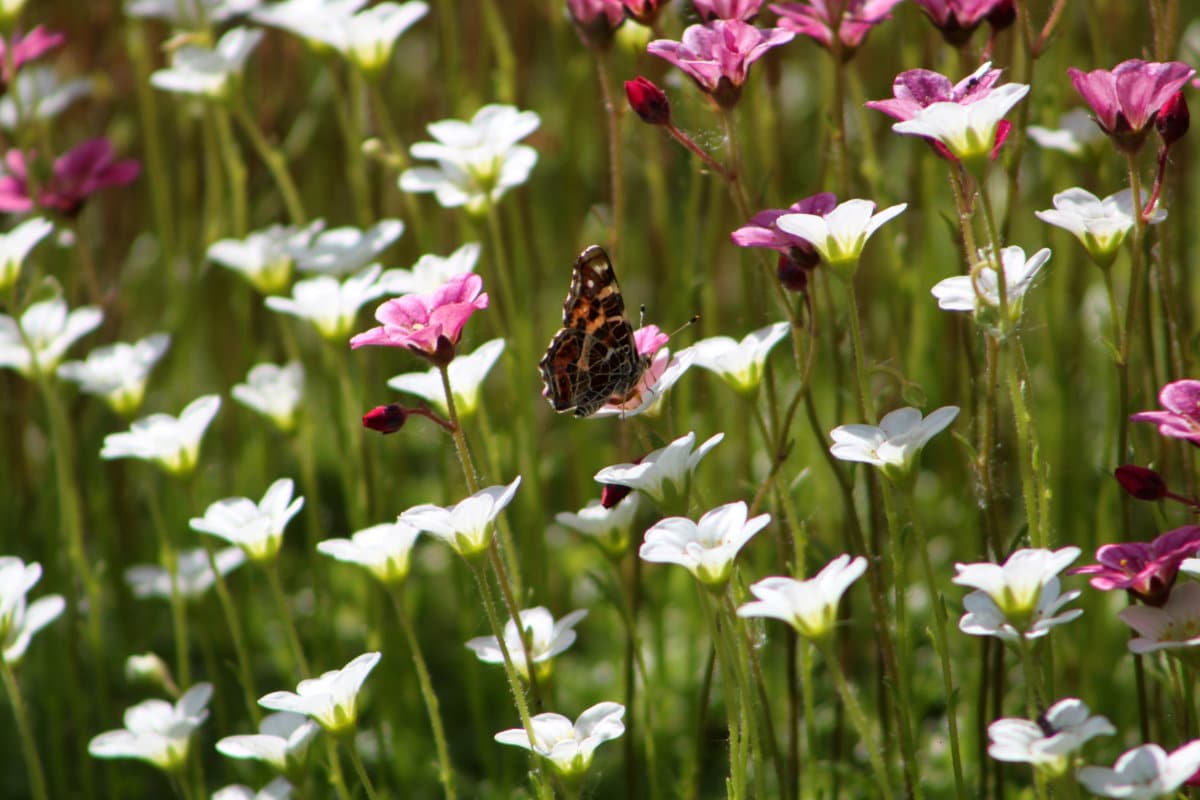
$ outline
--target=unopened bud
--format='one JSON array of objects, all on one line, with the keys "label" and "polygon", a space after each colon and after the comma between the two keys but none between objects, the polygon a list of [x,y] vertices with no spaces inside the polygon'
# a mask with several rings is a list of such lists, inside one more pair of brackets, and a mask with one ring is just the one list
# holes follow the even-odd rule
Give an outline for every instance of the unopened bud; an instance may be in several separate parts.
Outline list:
[{"label": "unopened bud", "polygon": [[1015,22],[1017,15],[1014,0],[1005,0],[999,3],[986,15],[985,19],[994,31],[998,31],[1003,30],[1009,27]]},{"label": "unopened bud", "polygon": [[[804,293],[807,289],[808,273],[811,268],[787,253],[780,253],[777,266],[777,276],[784,288],[790,292]],[[799,248],[792,248],[792,252],[799,252]]]},{"label": "unopened bud", "polygon": [[1190,122],[1190,116],[1186,100],[1182,92],[1177,92],[1164,103],[1158,112],[1155,119],[1155,126],[1162,140],[1164,147],[1169,147],[1184,136],[1188,130]]},{"label": "unopened bud", "polygon": [[668,0],[621,0],[629,17],[640,24],[647,27],[653,27],[658,17]]},{"label": "unopened bud", "polygon": [[1162,476],[1154,470],[1134,465],[1122,465],[1114,470],[1114,475],[1125,491],[1139,500],[1156,501],[1165,497],[1168,492],[1168,488]]},{"label": "unopened bud", "polygon": [[364,427],[386,434],[393,433],[401,429],[406,421],[408,414],[408,410],[397,404],[390,404],[373,408],[362,416],[362,423]]},{"label": "unopened bud", "polygon": [[634,80],[625,82],[626,95],[630,106],[644,122],[653,125],[668,125],[671,121],[671,113],[669,101],[665,93],[649,79],[639,76]]}]

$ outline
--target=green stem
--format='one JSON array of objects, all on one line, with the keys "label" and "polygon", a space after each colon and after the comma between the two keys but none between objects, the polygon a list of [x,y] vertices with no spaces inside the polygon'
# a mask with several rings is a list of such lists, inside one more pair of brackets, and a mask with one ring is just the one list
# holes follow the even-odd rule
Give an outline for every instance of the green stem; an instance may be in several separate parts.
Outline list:
[{"label": "green stem", "polygon": [[335,790],[340,800],[351,800],[351,796],[346,785],[338,754],[337,742],[330,738],[326,738],[327,757],[330,773],[329,779]]},{"label": "green stem", "polygon": [[496,94],[501,103],[512,104],[516,102],[516,60],[508,33],[503,22],[503,18],[494,0],[483,0],[482,7],[484,22],[496,60],[497,74]]},{"label": "green stem", "polygon": [[[409,167],[410,162],[407,148],[397,131],[389,110],[390,106],[383,94],[379,77],[365,80],[369,97],[387,149],[387,161],[401,171]],[[417,197],[409,192],[400,192],[408,224],[406,230],[412,231],[418,249],[422,252],[426,250],[429,227],[425,220]],[[365,81],[361,76],[351,75],[352,84]]]},{"label": "green stem", "polygon": [[873,396],[870,391],[869,378],[865,364],[864,347],[862,338],[860,316],[856,290],[852,279],[845,280],[849,309],[849,320],[851,331],[855,365],[857,397],[859,414],[866,424],[873,424],[875,420],[875,412],[873,406]]},{"label": "green stem", "polygon": [[189,651],[188,622],[185,601],[180,590],[178,574],[178,560],[176,551],[162,511],[159,493],[151,489],[147,494],[147,505],[159,539],[160,557],[169,576],[171,591],[169,600],[172,614],[172,624],[178,685],[185,688],[191,686],[191,673]]},{"label": "green stem", "polygon": [[297,188],[288,169],[286,159],[281,149],[271,145],[246,107],[244,101],[239,97],[232,105],[232,113],[245,134],[271,174],[281,195],[292,224],[302,227],[307,225],[307,217]]},{"label": "green stem", "polygon": [[293,617],[280,581],[277,559],[263,565],[277,610],[283,625],[295,665],[301,679],[308,677],[312,674],[301,644],[294,622]]},{"label": "green stem", "polygon": [[609,157],[609,163],[611,218],[608,248],[614,260],[618,258],[621,227],[624,215],[624,202],[621,136],[620,120],[621,116],[620,109],[615,100],[608,69],[608,51],[599,52],[594,50],[596,69],[607,126]]},{"label": "green stem", "polygon": [[736,657],[730,650],[728,638],[723,630],[717,611],[713,604],[707,588],[696,582],[702,602],[702,612],[708,624],[720,665],[721,683],[725,697],[730,753],[729,798],[743,798],[746,792],[746,769],[751,757],[746,748],[749,732],[742,723],[740,699],[746,699],[737,692],[737,676],[740,670]]},{"label": "green stem", "polygon": [[223,574],[219,571],[214,551],[206,536],[202,535],[204,549],[211,569],[215,577],[215,586],[220,604],[233,642],[241,683],[250,716],[256,727],[261,719],[261,711],[257,703],[258,693],[255,686],[243,629]]},{"label": "green stem", "polygon": [[469,493],[474,494],[479,491],[479,480],[456,406],[448,371],[448,365],[440,364],[438,368],[442,383],[446,404],[448,418],[452,426],[451,432],[457,455]]},{"label": "green stem", "polygon": [[333,342],[326,340],[325,352],[327,365],[331,366],[337,377],[341,406],[341,415],[345,428],[343,435],[350,451],[350,457],[342,460],[341,475],[349,509],[349,521],[355,531],[367,525],[369,498],[368,485],[365,476],[365,462],[361,429],[359,425],[361,406],[349,370],[349,362],[342,350]]},{"label": "green stem", "polygon": [[868,720],[847,680],[845,673],[830,641],[826,638],[814,642],[821,651],[842,700],[845,709],[868,752],[869,759],[876,776],[877,788],[881,795],[889,800],[893,797],[889,776],[885,767],[880,749],[878,738],[870,727]]},{"label": "green stem", "polygon": [[36,800],[48,800],[46,780],[37,749],[36,740],[13,666],[0,657],[0,671],[16,720],[23,758],[30,785],[31,796]]},{"label": "green stem", "polygon": [[377,796],[357,749],[354,744],[352,736],[344,739],[352,763],[369,800],[377,800]]},{"label": "green stem", "polygon": [[234,138],[228,110],[222,106],[211,107],[221,156],[230,185],[231,204],[230,208],[231,230],[236,239],[245,236],[247,228],[247,168]]},{"label": "green stem", "polygon": [[1022,661],[1023,670],[1025,674],[1025,690],[1026,712],[1031,720],[1037,717],[1038,709],[1045,707],[1044,693],[1042,689],[1041,674],[1033,658],[1032,649],[1033,645],[1022,633],[1018,639],[1018,647]]}]

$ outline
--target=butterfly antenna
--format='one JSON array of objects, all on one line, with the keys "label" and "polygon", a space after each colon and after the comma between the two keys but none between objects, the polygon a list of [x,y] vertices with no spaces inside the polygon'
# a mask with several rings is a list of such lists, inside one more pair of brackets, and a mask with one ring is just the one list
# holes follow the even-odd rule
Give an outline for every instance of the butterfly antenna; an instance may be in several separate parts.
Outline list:
[{"label": "butterfly antenna", "polygon": [[694,324],[698,323],[701,318],[699,314],[698,313],[670,334],[671,339],[672,338],[683,330]]}]

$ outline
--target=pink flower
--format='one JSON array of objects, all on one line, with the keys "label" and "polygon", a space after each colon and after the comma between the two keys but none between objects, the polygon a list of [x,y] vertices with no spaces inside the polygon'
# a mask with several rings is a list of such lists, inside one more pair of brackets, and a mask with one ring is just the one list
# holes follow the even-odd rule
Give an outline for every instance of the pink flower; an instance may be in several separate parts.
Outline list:
[{"label": "pink flower", "polygon": [[1011,18],[1014,10],[1012,0],[915,0],[942,34],[945,41],[955,47],[959,47],[965,44],[980,23],[986,18],[998,27],[1006,27],[1005,23],[1011,24]]},{"label": "pink flower", "polygon": [[1147,411],[1136,413],[1130,416],[1131,421],[1144,421],[1157,423],[1160,435],[1187,440],[1200,446],[1200,380],[1184,379],[1166,384],[1160,391],[1158,398],[1160,403],[1166,410],[1160,411]]},{"label": "pink flower", "polygon": [[748,223],[731,233],[733,243],[742,247],[766,247],[790,256],[801,263],[813,259],[814,266],[819,259],[811,243],[800,237],[780,229],[775,222],[784,214],[803,213],[825,216],[837,206],[836,194],[824,192],[802,199],[786,209],[766,209],[755,214]]},{"label": "pink flower", "polygon": [[624,23],[625,11],[621,0],[567,0],[567,9],[581,37],[588,46],[600,49],[607,49],[611,44],[614,32]]},{"label": "pink flower", "polygon": [[15,73],[22,65],[38,58],[45,53],[61,45],[65,40],[65,35],[59,32],[52,32],[39,25],[24,36],[14,35],[12,42],[12,70],[9,69],[7,54],[7,43],[0,37],[0,69],[5,84],[11,82]]},{"label": "pink flower", "polygon": [[[36,207],[56,210],[67,216],[76,215],[89,195],[103,188],[128,184],[140,174],[140,163],[133,159],[115,161],[112,143],[104,136],[84,142],[55,160],[48,180],[42,179]],[[6,174],[0,175],[0,212],[26,212],[34,209],[35,203],[29,194],[28,175],[29,166],[25,154],[15,148],[4,155]],[[35,159],[34,168],[39,166]]]},{"label": "pink flower", "polygon": [[717,19],[751,21],[759,12],[762,5],[762,0],[694,0],[693,4],[698,15],[703,22],[710,22]]},{"label": "pink flower", "polygon": [[1068,73],[1076,90],[1096,115],[1096,122],[1112,140],[1116,147],[1125,152],[1138,152],[1160,109],[1195,75],[1195,70],[1181,62],[1150,62],[1134,59],[1119,63],[1112,71],[1100,69],[1085,73],[1075,68],[1068,69]]},{"label": "pink flower", "polygon": [[431,295],[409,294],[383,303],[377,310],[375,316],[382,325],[356,335],[349,340],[352,348],[373,345],[404,347],[424,356],[438,364],[447,364],[452,360],[464,326],[474,311],[488,308],[489,300],[487,293],[481,294],[482,278],[477,274],[468,272],[454,276]]},{"label": "pink flower", "polygon": [[1089,582],[1093,588],[1103,591],[1126,589],[1145,604],[1160,607],[1166,602],[1176,579],[1181,562],[1200,550],[1200,526],[1188,525],[1163,534],[1150,543],[1140,542],[1104,545],[1095,552],[1098,563],[1069,570],[1069,574],[1093,575]]},{"label": "pink flower", "polygon": [[828,50],[832,50],[835,27],[843,58],[848,60],[862,44],[871,28],[890,17],[889,13],[901,0],[809,0],[805,2],[795,2],[769,6],[778,15],[780,27],[809,37]]},{"label": "pink flower", "polygon": [[762,30],[739,20],[717,20],[704,25],[692,25],[685,30],[681,42],[663,39],[650,42],[647,51],[672,63],[687,74],[722,107],[729,108],[737,103],[750,66],[770,49],[786,43],[794,37],[794,33],[778,28]]}]

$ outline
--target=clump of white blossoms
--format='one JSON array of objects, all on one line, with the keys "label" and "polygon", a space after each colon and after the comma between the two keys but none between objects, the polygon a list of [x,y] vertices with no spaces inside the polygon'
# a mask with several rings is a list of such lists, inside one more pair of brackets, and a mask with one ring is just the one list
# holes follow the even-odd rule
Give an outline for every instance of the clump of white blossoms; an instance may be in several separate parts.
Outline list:
[{"label": "clump of white blossoms", "polygon": [[235,27],[224,33],[213,48],[189,44],[172,51],[170,68],[156,70],[150,77],[151,84],[164,91],[222,99],[229,97],[240,79],[247,59],[262,39],[263,31],[242,27]]},{"label": "clump of white blossoms", "polygon": [[925,417],[914,407],[905,407],[891,411],[881,419],[879,426],[852,424],[837,427],[829,434],[834,442],[829,451],[838,459],[866,463],[879,468],[892,482],[903,483],[911,476],[917,456],[932,437],[946,428],[958,416],[959,408],[955,406],[944,406]]},{"label": "clump of white blossoms", "polygon": [[853,559],[848,555],[844,554],[833,559],[813,578],[802,580],[786,577],[767,577],[751,585],[749,590],[757,599],[738,608],[737,612],[740,617],[768,617],[782,620],[790,625],[804,638],[817,642],[824,640],[833,630],[836,622],[838,605],[843,594],[867,569],[867,560],[861,556]]},{"label": "clump of white blossoms", "polygon": [[281,711],[265,716],[260,724],[258,734],[226,736],[217,742],[216,749],[225,756],[237,759],[251,759],[266,762],[281,774],[300,777],[309,746],[321,729],[319,725],[304,714],[286,711]]},{"label": "clump of white blossoms", "polygon": [[997,761],[1029,763],[1036,769],[1053,776],[1063,776],[1071,765],[1072,757],[1087,741],[1097,736],[1116,734],[1116,729],[1105,716],[1092,716],[1086,704],[1076,698],[1067,698],[1056,703],[1035,721],[1008,718],[996,720],[988,726],[989,743],[988,754]]},{"label": "clump of white blossoms", "polygon": [[387,270],[380,276],[379,281],[385,288],[385,294],[398,295],[413,293],[427,295],[432,294],[451,278],[462,273],[474,271],[482,248],[478,242],[470,242],[461,246],[448,256],[440,256],[433,254],[425,254],[420,257],[410,270],[396,268]]},{"label": "clump of white blossoms", "polygon": [[91,350],[84,361],[71,361],[61,364],[57,371],[60,378],[79,384],[82,392],[100,396],[119,415],[127,417],[136,412],[141,405],[150,371],[165,353],[170,343],[170,336],[163,333],[149,335],[133,344],[121,342]]},{"label": "clump of white blossoms", "polygon": [[[203,547],[177,552],[176,573],[174,579],[166,568],[157,565],[139,564],[126,568],[124,578],[134,596],[138,598],[171,598],[176,593],[187,600],[201,597],[212,587],[216,579],[208,553]],[[245,551],[238,547],[227,547],[214,553],[212,559],[221,575],[226,576],[246,561]]]},{"label": "clump of white blossoms", "polygon": [[1141,745],[1125,752],[1117,760],[1112,768],[1093,766],[1082,767],[1077,774],[1079,780],[1092,794],[1112,798],[1135,798],[1139,800],[1172,796],[1200,767],[1200,739],[1190,741],[1168,754],[1160,745],[1152,743]]},{"label": "clump of white blossoms", "polygon": [[736,557],[744,545],[771,521],[770,514],[762,514],[748,519],[748,508],[745,502],[738,501],[714,508],[706,513],[696,522],[684,517],[670,517],[662,520],[647,530],[638,554],[642,560],[654,563],[673,563],[685,567],[705,586],[716,589],[724,586],[731,575]]},{"label": "clump of white blossoms", "polygon": [[104,459],[135,458],[154,462],[172,475],[185,476],[191,473],[197,463],[201,439],[220,407],[221,398],[216,395],[204,395],[187,405],[178,417],[160,413],[133,421],[129,431],[106,435],[100,456]]},{"label": "clump of white blossoms", "polygon": [[694,365],[715,373],[738,393],[749,395],[755,391],[761,382],[766,361],[771,349],[788,334],[789,322],[778,322],[752,332],[739,341],[727,336],[708,337],[698,342],[690,348],[694,353]]},{"label": "clump of white blossoms", "polygon": [[[493,339],[481,345],[470,354],[456,356],[449,364],[447,368],[451,391],[457,412],[462,419],[468,419],[473,416],[479,405],[479,393],[483,382],[505,349],[505,340]],[[407,373],[395,376],[388,380],[387,385],[394,390],[418,396],[427,401],[444,415],[448,413],[441,371],[436,367],[424,372]]]},{"label": "clump of white blossoms", "polygon": [[403,582],[409,574],[412,549],[421,533],[420,529],[398,520],[391,523],[380,524],[355,532],[350,539],[340,538],[327,539],[318,543],[317,550],[323,554],[342,562],[358,565],[366,569],[385,585],[397,585]]},{"label": "clump of white blossoms", "polygon": [[89,742],[88,752],[96,758],[130,758],[144,760],[168,772],[174,772],[182,768],[186,762],[191,742],[191,734],[208,718],[207,706],[214,688],[208,683],[199,683],[192,687],[174,704],[158,699],[148,700],[128,708],[124,715],[124,729],[109,731],[98,735]]},{"label": "clump of white blossoms", "polygon": [[0,291],[8,290],[17,279],[26,259],[35,246],[45,238],[53,229],[53,224],[43,217],[32,217],[0,236]]},{"label": "clump of white blossoms", "polygon": [[957,572],[952,582],[977,589],[963,598],[966,611],[958,626],[965,633],[978,636],[994,636],[1006,641],[1037,638],[1046,635],[1054,626],[1071,621],[1083,613],[1082,609],[1074,609],[1060,613],[1063,607],[1080,595],[1079,589],[1062,593],[1058,573],[1079,557],[1081,550],[1076,547],[1065,547],[1055,551],[1044,549],[1022,549],[1016,551],[1001,565],[991,563],[955,564]]},{"label": "clump of white blossoms", "polygon": [[305,227],[274,225],[251,233],[242,239],[221,239],[208,247],[207,258],[241,275],[262,294],[268,295],[283,291],[291,281],[297,253],[304,252],[312,238],[324,228],[324,220],[318,220]]},{"label": "clump of white blossoms", "polygon": [[84,306],[68,312],[67,302],[58,296],[52,299],[31,304],[22,314],[19,321],[8,315],[0,314],[0,368],[12,368],[28,378],[37,378],[53,374],[66,352],[78,339],[97,328],[103,320],[103,313],[98,307]]},{"label": "clump of white blossoms", "polygon": [[[510,618],[503,629],[504,643],[514,667],[523,677],[528,678],[529,668],[522,639],[522,629],[528,632],[530,647],[530,657],[540,680],[548,677],[551,671],[553,658],[568,649],[576,639],[575,627],[588,613],[586,609],[574,610],[556,622],[548,609],[540,606],[519,611],[520,629],[514,620]],[[504,662],[504,654],[496,636],[484,636],[471,639],[466,644],[483,663],[500,664]]]},{"label": "clump of white blossoms", "polygon": [[595,541],[611,559],[620,559],[628,549],[633,521],[638,509],[640,495],[634,493],[623,498],[610,508],[606,508],[600,501],[592,501],[577,513],[565,512],[557,513],[555,518],[558,523]]},{"label": "clump of white blossoms", "polygon": [[636,463],[624,463],[603,468],[593,477],[598,483],[626,486],[647,496],[661,508],[685,508],[691,476],[701,460],[723,439],[724,433],[717,433],[696,447],[696,437],[693,431],[650,453]]},{"label": "clump of white blossoms", "polygon": [[376,259],[381,253],[395,242],[404,232],[404,223],[398,219],[384,219],[365,230],[351,226],[347,226],[321,231],[303,244],[297,243],[293,248],[297,270],[307,272],[314,272],[339,276],[359,270]]},{"label": "clump of white blossoms", "polygon": [[999,275],[994,267],[991,251],[979,251],[979,259],[969,275],[956,276],[942,280],[930,290],[937,299],[939,307],[948,311],[964,311],[973,313],[978,324],[1001,332],[1021,317],[1023,299],[1041,270],[1051,257],[1051,250],[1043,248],[1027,259],[1023,249],[1017,245],[1002,248],[1000,255],[1004,279],[1007,320],[998,317],[1001,306]]},{"label": "clump of white blossoms", "polygon": [[[1052,200],[1054,208],[1035,212],[1036,216],[1044,222],[1066,230],[1073,234],[1085,248],[1094,262],[1103,269],[1112,264],[1120,247],[1136,224],[1136,212],[1131,188],[1127,188],[1101,199],[1082,188],[1074,187],[1055,194]],[[1158,206],[1149,217],[1148,224],[1157,224],[1165,220],[1167,211]],[[1143,206],[1147,199],[1143,191]]]},{"label": "clump of white blossoms", "polygon": [[308,320],[324,338],[330,341],[340,341],[346,339],[354,329],[355,319],[362,305],[383,295],[385,289],[377,282],[381,272],[380,265],[374,264],[340,282],[334,277],[323,275],[310,279],[299,281],[294,284],[291,297],[272,296],[266,298],[265,305],[272,310]]},{"label": "clump of white blossoms", "polygon": [[863,199],[852,199],[839,204],[827,214],[791,213],[782,215],[774,222],[779,229],[808,241],[820,254],[823,260],[835,274],[849,280],[855,273],[867,240],[883,225],[906,210],[907,203],[896,204],[875,214],[875,202]]}]

